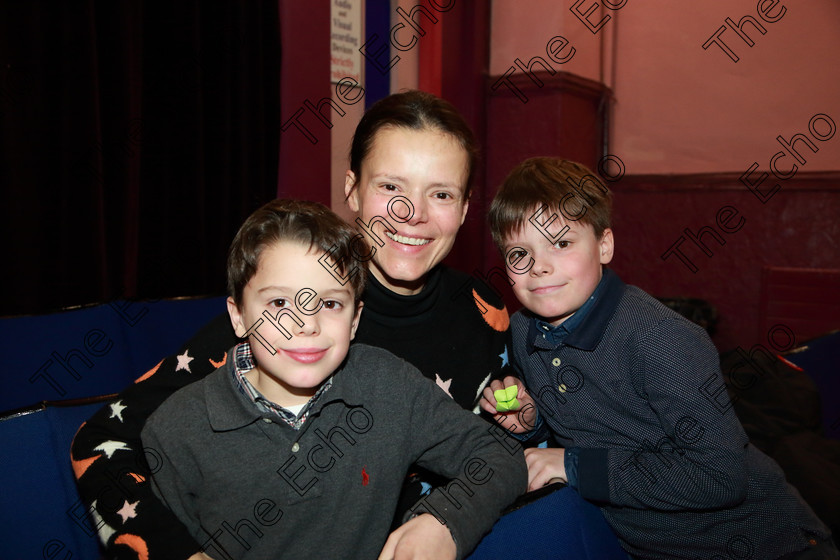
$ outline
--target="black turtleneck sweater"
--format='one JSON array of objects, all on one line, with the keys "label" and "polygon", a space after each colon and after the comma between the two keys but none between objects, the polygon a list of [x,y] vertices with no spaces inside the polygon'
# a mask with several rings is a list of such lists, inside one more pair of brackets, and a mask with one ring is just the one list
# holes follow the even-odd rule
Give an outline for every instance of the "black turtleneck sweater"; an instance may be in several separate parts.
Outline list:
[{"label": "black turtleneck sweater", "polygon": [[398,295],[384,287],[371,274],[363,297],[364,307],[355,341],[381,347],[406,360],[448,392],[458,404],[467,409],[475,408],[480,391],[490,378],[497,377],[507,363],[505,344],[509,322],[508,315],[499,297],[483,283],[465,274],[440,265],[432,271],[424,288],[419,294],[408,296]]},{"label": "black turtleneck sweater", "polygon": [[[71,456],[80,494],[90,509],[102,536],[107,539],[108,558],[136,558],[135,546],[141,541],[151,558],[186,558],[201,549],[181,522],[153,493],[148,481],[149,469],[140,438],[146,419],[175,391],[208,375],[224,362],[227,350],[237,343],[228,315],[224,313],[206,325],[174,355],[167,357],[114,399],[122,407],[120,416],[113,414],[111,406],[106,405],[81,427],[73,442]],[[430,274],[427,284],[420,293],[412,296],[400,296],[385,288],[371,275],[363,299],[365,303],[355,341],[381,347],[408,361],[447,392],[464,408],[474,409],[480,392],[489,379],[509,374],[506,344],[510,318],[500,298],[478,279],[439,265]],[[432,479],[413,477],[401,500],[401,509],[412,505],[422,490],[420,482]],[[134,505],[133,518],[120,515],[123,500]],[[116,446],[121,450],[108,455],[100,450]]]}]

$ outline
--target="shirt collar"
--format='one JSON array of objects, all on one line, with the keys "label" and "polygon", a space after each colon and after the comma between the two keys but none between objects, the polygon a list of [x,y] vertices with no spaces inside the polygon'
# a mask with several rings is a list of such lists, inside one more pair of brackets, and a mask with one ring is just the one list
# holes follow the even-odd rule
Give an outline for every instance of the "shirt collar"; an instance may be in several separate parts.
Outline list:
[{"label": "shirt collar", "polygon": [[235,356],[232,374],[240,392],[248,398],[261,413],[273,413],[296,430],[300,428],[306,420],[312,407],[333,384],[333,376],[329,377],[312,397],[297,414],[278,404],[266,399],[252,383],[243,375],[255,367],[253,356],[249,342],[245,341],[235,347],[234,356]]},{"label": "shirt collar", "polygon": [[[592,295],[576,313],[561,325],[554,327],[532,314],[527,337],[527,351],[532,353],[539,349],[556,349],[561,343],[585,350],[591,350],[595,348],[626,287],[619,277],[609,269],[605,268],[602,277]],[[546,331],[540,324],[548,326],[550,330]]]},{"label": "shirt collar", "polygon": [[[241,357],[243,366],[248,363],[247,353],[250,352],[250,344],[246,353],[243,349],[237,358],[238,345],[229,351],[226,363],[217,371],[207,378],[205,388],[205,400],[207,404],[208,416],[212,428],[217,431],[234,430],[250,424],[262,418],[276,418],[277,414],[273,411],[267,412],[259,408],[249,396],[247,389],[240,384],[235,373],[237,359]],[[331,384],[328,390],[322,388],[310,401],[309,416],[317,414],[326,404],[336,401],[342,401],[349,405],[360,405],[364,399],[364,393],[353,378],[341,375],[342,370],[346,369],[353,356],[355,343],[350,348],[347,358],[330,378]],[[303,416],[303,409],[297,417]]]},{"label": "shirt collar", "polygon": [[592,294],[582,306],[566,320],[559,325],[555,326],[548,322],[536,316],[532,317],[532,322],[545,339],[554,345],[562,343],[567,336],[572,333],[585,318],[593,306],[603,289],[604,279],[603,274],[602,277]]}]

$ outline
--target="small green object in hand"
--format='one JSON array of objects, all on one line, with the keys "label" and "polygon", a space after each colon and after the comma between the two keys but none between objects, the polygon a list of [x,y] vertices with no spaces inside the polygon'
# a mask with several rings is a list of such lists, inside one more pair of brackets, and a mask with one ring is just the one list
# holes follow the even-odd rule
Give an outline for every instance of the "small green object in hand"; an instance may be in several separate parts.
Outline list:
[{"label": "small green object in hand", "polygon": [[494,391],[494,396],[497,402],[496,406],[496,410],[500,412],[506,412],[518,409],[519,407],[519,403],[516,397],[518,393],[518,388],[516,385],[512,385],[505,388]]}]

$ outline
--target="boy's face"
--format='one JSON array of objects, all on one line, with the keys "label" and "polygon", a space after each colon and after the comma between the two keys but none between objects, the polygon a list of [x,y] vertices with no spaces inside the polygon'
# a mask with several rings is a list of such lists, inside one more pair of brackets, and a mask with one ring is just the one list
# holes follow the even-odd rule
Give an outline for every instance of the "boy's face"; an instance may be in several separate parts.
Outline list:
[{"label": "boy's face", "polygon": [[[256,273],[244,288],[241,305],[237,308],[232,299],[228,297],[228,309],[236,334],[241,337],[251,329],[249,337],[260,389],[266,397],[283,406],[305,403],[339,366],[347,354],[350,342],[355,334],[362,306],[354,304],[354,294],[350,282],[342,286],[318,261],[317,247],[310,251],[305,245],[294,242],[283,241],[263,248]],[[292,335],[289,340],[262,311],[276,318],[281,310],[289,312],[279,315],[279,322]],[[261,319],[263,323],[254,328]]]},{"label": "boy's face", "polygon": [[[613,237],[611,229],[606,229],[601,239],[597,239],[591,225],[572,221],[565,221],[561,218],[560,229],[567,224],[570,228],[555,245],[535,226],[529,222],[505,239],[504,252],[508,261],[512,261],[517,269],[522,270],[530,266],[525,274],[517,274],[506,265],[508,277],[514,282],[513,290],[517,298],[526,308],[555,326],[559,325],[576,312],[587,300],[597,287],[602,275],[602,265],[610,262],[613,254]],[[550,234],[555,234],[561,230],[552,226]]]}]

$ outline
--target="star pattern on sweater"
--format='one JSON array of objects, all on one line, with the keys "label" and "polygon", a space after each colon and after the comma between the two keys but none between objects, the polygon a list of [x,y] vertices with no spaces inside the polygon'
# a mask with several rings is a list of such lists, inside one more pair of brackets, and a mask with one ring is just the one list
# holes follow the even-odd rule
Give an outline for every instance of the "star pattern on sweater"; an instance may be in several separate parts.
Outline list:
[{"label": "star pattern on sweater", "polygon": [[94,448],[94,451],[100,451],[105,453],[107,458],[110,459],[115,452],[119,450],[126,450],[131,451],[131,448],[127,446],[125,442],[110,440],[108,440]]},{"label": "star pattern on sweater", "polygon": [[501,354],[497,355],[501,358],[502,362],[501,367],[504,367],[510,363],[509,361],[508,350],[507,345],[505,345],[504,350]]},{"label": "star pattern on sweater", "polygon": [[119,400],[109,405],[111,410],[111,414],[109,418],[117,418],[122,424],[123,420],[122,413],[127,407],[122,404],[122,400]]},{"label": "star pattern on sweater", "polygon": [[123,505],[121,509],[116,512],[122,519],[123,525],[129,519],[137,517],[136,508],[140,501],[133,502],[135,503],[130,503],[126,500]]},{"label": "star pattern on sweater", "polygon": [[493,372],[491,371],[478,386],[473,404],[475,405],[472,410],[473,414],[478,415],[481,413],[481,408],[479,402],[482,395],[484,389],[490,381]]},{"label": "star pattern on sweater", "polygon": [[136,535],[124,533],[117,536],[114,540],[114,545],[125,545],[132,549],[136,554],[137,560],[149,560],[148,546],[144,539]]},{"label": "star pattern on sweater", "polygon": [[97,500],[94,500],[91,505],[90,513],[92,518],[93,524],[96,529],[102,543],[106,546],[112,535],[116,532],[115,529],[108,525],[101,516],[98,511],[98,507]]},{"label": "star pattern on sweater", "polygon": [[185,350],[184,353],[177,356],[177,365],[175,371],[185,370],[189,373],[191,373],[189,364],[194,358],[188,355],[188,350]]},{"label": "star pattern on sweater", "polygon": [[222,366],[226,362],[227,356],[227,352],[225,352],[223,357],[222,357],[220,361],[215,361],[211,358],[208,358],[209,363],[215,368],[218,368]]},{"label": "star pattern on sweater", "polygon": [[444,380],[436,372],[435,377],[435,382],[446,394],[452,398],[450,391],[450,387],[451,385],[452,379]]}]

